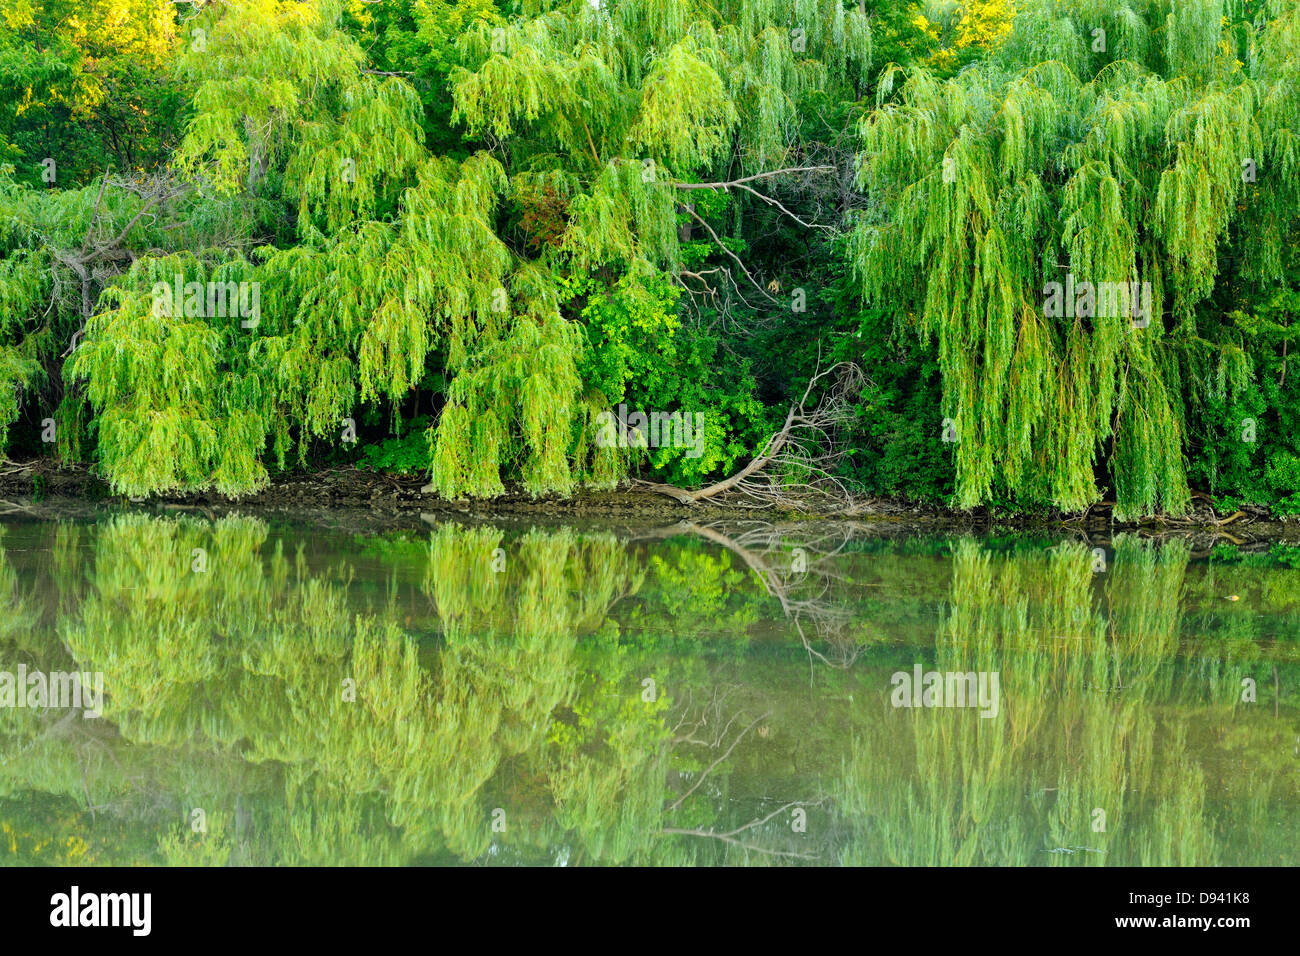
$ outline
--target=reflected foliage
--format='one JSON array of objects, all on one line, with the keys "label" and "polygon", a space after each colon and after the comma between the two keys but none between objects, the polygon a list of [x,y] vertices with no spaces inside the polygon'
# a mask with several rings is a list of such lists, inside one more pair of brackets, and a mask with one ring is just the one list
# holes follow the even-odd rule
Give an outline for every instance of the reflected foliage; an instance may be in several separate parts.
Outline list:
[{"label": "reflected foliage", "polygon": [[[12,523],[0,539],[0,670],[102,672],[105,696],[98,720],[68,708],[0,707],[0,859],[7,863],[248,865],[469,863],[654,864],[831,862],[910,865],[1198,865],[1291,863],[1299,824],[1294,757],[1300,576],[1280,552],[1195,554],[1188,544],[1119,537],[1098,553],[1092,542],[956,537],[881,539],[854,527],[684,526],[628,536],[588,529],[439,524],[427,532],[358,537],[281,527],[238,515],[217,520],[115,515],[94,523]],[[891,674],[914,669],[1000,673],[1000,710],[991,720],[972,708],[891,707]]]}]

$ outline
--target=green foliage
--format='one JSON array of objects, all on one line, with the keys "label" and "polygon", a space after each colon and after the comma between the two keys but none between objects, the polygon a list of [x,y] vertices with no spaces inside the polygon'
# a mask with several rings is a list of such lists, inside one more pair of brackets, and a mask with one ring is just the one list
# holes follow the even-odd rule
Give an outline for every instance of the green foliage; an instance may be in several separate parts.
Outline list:
[{"label": "green foliage", "polygon": [[1300,546],[1283,544],[1279,542],[1273,545],[1269,553],[1271,557],[1279,563],[1293,570],[1300,570]]},{"label": "green foliage", "polygon": [[[116,181],[80,193],[79,224],[21,240],[23,274],[3,286],[22,314],[37,309],[50,260],[81,275],[84,342],[68,360],[60,417],[64,455],[94,454],[117,492],[135,495],[211,489],[238,496],[263,486],[274,468],[327,455],[362,409],[398,409],[423,390],[434,406],[424,459],[434,490],[447,497],[495,496],[515,481],[531,494],[570,493],[583,483],[609,487],[633,463],[595,441],[602,393],[617,391],[659,407],[698,406],[710,419],[703,455],[658,448],[645,464],[651,472],[689,483],[731,468],[761,442],[766,413],[753,396],[753,379],[712,332],[676,335],[682,308],[671,282],[681,260],[676,181],[740,163],[754,173],[789,159],[793,111],[803,99],[864,82],[870,42],[862,12],[834,3],[737,3],[724,10],[675,0],[600,13],[579,2],[508,17],[491,4],[396,3],[381,9],[334,1],[236,0],[171,19],[156,55],[174,59],[187,104],[183,134],[167,161],[179,188],[160,205],[146,201],[116,242],[141,245],[127,269],[92,280],[79,255],[66,254],[106,211],[131,215]],[[199,309],[159,316],[156,285],[243,282],[261,296],[257,320]],[[371,464],[417,465],[409,424],[400,449],[373,452]],[[15,360],[4,365],[15,382],[36,370]],[[584,319],[574,295],[599,303]],[[632,319],[625,332],[613,315],[621,310]]]},{"label": "green foliage", "polygon": [[[1300,387],[1288,370],[1300,330],[1300,295],[1287,285],[1268,298],[1242,291],[1243,281],[1229,283],[1201,315],[1201,322],[1221,336],[1238,340],[1251,363],[1251,378],[1241,386],[1234,389],[1221,368],[1209,363],[1202,371],[1208,386],[1192,394],[1195,401],[1189,402],[1189,420],[1193,423],[1189,475],[1226,502],[1268,502],[1279,516],[1300,514],[1300,435],[1292,425],[1300,414]],[[1248,309],[1225,310],[1224,303],[1247,303]]]},{"label": "green foliage", "polygon": [[428,442],[426,434],[430,421],[428,416],[419,416],[402,421],[402,426],[407,430],[407,434],[392,437],[379,442],[365,444],[361,449],[363,464],[373,470],[403,474],[411,474],[425,471],[428,459]]},{"label": "green foliage", "polygon": [[[88,326],[87,341],[70,358],[69,373],[87,379],[86,400],[101,410],[94,424],[99,455],[117,493],[133,495],[211,487],[229,495],[254,490],[267,482],[259,454],[266,440],[269,405],[240,348],[242,332],[237,314],[212,322],[185,316],[182,302],[171,297],[177,275],[185,283],[219,283],[247,281],[248,264],[238,260],[209,267],[192,255],[142,259],[132,270],[124,284],[109,289],[106,298],[118,307],[99,313]],[[166,315],[154,304],[167,301]],[[154,294],[158,287],[167,291],[163,297]]]},{"label": "green foliage", "polygon": [[[250,0],[185,5],[152,0],[15,0],[0,19],[0,450],[45,454],[42,423],[53,417],[62,460],[94,462],[116,492],[138,496],[214,489],[237,497],[263,487],[275,471],[358,458],[344,438],[361,421],[368,467],[428,475],[434,492],[451,499],[612,487],[631,473],[690,487],[734,472],[759,449],[824,360],[857,361],[866,373],[842,478],[858,491],[953,503],[1078,511],[1113,493],[1121,517],[1185,511],[1194,487],[1225,503],[1267,503],[1280,515],[1300,513],[1300,384],[1286,371],[1295,348],[1300,148],[1300,14],[1294,0],[1091,0],[1076,9],[1048,0],[905,4],[832,0],[641,0],[593,5],[585,0],[391,0]],[[1046,287],[1069,274],[1079,281],[1150,283],[1150,326],[1133,329],[1126,316],[1054,314]],[[629,449],[601,444],[602,413],[617,409],[704,415],[703,444]],[[259,294],[257,319],[204,309],[158,314],[156,285],[242,283]],[[955,421],[960,441],[943,442],[943,419]]]},{"label": "green foliage", "polygon": [[[36,188],[82,186],[110,167],[137,172],[154,169],[175,144],[178,118],[188,92],[171,80],[182,35],[173,4],[155,0],[11,0],[0,14],[0,164],[14,162],[18,181]],[[53,169],[42,164],[53,159]]]},{"label": "green foliage", "polygon": [[848,346],[861,356],[864,367],[873,369],[870,381],[859,399],[850,460],[851,475],[865,489],[874,494],[900,497],[939,504],[949,499],[953,491],[953,445],[934,441],[933,411],[939,401],[941,379],[938,364],[916,344],[906,330],[894,330],[887,315],[878,309],[864,312],[861,324]]},{"label": "green foliage", "polygon": [[[737,461],[761,442],[771,423],[755,394],[756,384],[745,361],[724,353],[716,337],[691,325],[683,326],[678,317],[679,289],[658,276],[642,279],[624,278],[613,291],[590,294],[581,312],[589,340],[580,370],[583,381],[599,393],[601,408],[610,411],[623,404],[631,412],[679,413],[703,424],[703,436],[693,435],[690,443],[667,443],[641,449],[649,473],[670,483],[689,486],[733,469]],[[639,449],[632,447],[626,451],[635,456]]]},{"label": "green foliage", "polygon": [[[1274,19],[1226,24],[1219,3],[1178,4],[1166,23],[1162,4],[1104,5],[1111,43],[1090,43],[1091,11],[1074,12],[1043,2],[1019,16],[1004,51],[943,82],[922,68],[889,72],[880,79],[876,110],[862,120],[858,183],[879,203],[860,216],[851,251],[866,300],[914,321],[923,337],[936,340],[943,379],[943,404],[931,412],[937,441],[941,416],[958,422],[956,504],[971,508],[1005,491],[1021,501],[1049,500],[1062,510],[1077,511],[1100,499],[1096,469],[1108,471],[1120,516],[1183,511],[1187,504],[1186,423],[1180,399],[1205,350],[1220,357],[1236,387],[1245,379],[1236,341],[1204,339],[1194,309],[1214,288],[1219,248],[1230,236],[1240,245],[1244,275],[1256,281],[1276,281],[1300,190],[1293,131],[1300,112],[1295,61],[1284,53],[1300,30],[1300,15],[1293,4],[1279,4]],[[1096,308],[1081,318],[1050,308],[1049,285],[1068,273],[1082,283],[1149,283],[1153,300],[1149,326],[1136,328],[1122,309]],[[1243,172],[1243,158],[1256,157],[1274,172],[1253,182]],[[1244,62],[1236,58],[1229,37],[1243,39],[1253,52]],[[1163,29],[1164,50],[1144,38]]]}]

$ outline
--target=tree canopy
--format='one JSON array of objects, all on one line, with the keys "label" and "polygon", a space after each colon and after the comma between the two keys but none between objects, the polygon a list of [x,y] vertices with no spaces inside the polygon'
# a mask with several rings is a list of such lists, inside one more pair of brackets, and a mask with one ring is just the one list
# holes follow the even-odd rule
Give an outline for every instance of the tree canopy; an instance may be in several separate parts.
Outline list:
[{"label": "tree canopy", "polygon": [[[253,493],[284,470],[344,462],[429,476],[429,491],[449,498],[578,492],[641,476],[696,488],[758,461],[789,487],[803,487],[814,462],[850,491],[1077,512],[1110,496],[1122,518],[1184,511],[1194,490],[1300,510],[1300,439],[1283,426],[1300,402],[1286,368],[1297,294],[1297,7],[1293,0],[1127,0],[903,5],[832,0],[386,1],[300,0],[100,0],[87,9],[23,0],[0,20],[0,86],[13,94],[0,120],[0,368],[9,383],[0,404],[10,454],[48,453],[95,465],[119,494]],[[846,401],[819,372],[836,361],[861,368],[860,393],[800,455],[765,457],[772,436],[811,383]],[[602,425],[621,410],[702,422],[696,440],[602,440]]]},{"label": "tree canopy", "polygon": [[[1229,249],[1244,282],[1281,283],[1300,193],[1296,162],[1299,62],[1291,55],[1300,25],[1293,10],[1259,28],[1224,16],[1223,3],[1096,5],[1066,11],[1048,3],[1021,16],[1001,52],[944,81],[923,67],[889,72],[877,91],[878,108],[863,117],[859,183],[879,204],[862,215],[853,237],[854,261],[868,299],[906,310],[922,334],[936,340],[943,377],[943,413],[959,424],[956,452],[958,502],[966,507],[987,502],[997,488],[1076,512],[1100,499],[1095,470],[1104,459],[1111,475],[1120,514],[1179,513],[1187,506],[1185,392],[1243,387],[1248,367],[1240,336],[1203,334],[1196,309],[1211,293]],[[1149,316],[1095,302],[1081,309],[1051,310],[1047,286],[1069,274],[1078,285],[1118,284],[1150,296]]]}]

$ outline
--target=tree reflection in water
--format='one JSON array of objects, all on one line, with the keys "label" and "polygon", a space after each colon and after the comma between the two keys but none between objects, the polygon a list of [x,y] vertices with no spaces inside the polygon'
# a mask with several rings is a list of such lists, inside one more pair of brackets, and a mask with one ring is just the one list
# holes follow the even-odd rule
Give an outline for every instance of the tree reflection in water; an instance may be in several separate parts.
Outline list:
[{"label": "tree reflection in water", "polygon": [[[0,670],[102,670],[108,697],[100,720],[54,709],[0,708],[0,854],[24,862],[215,864],[594,863],[819,863],[1083,865],[1287,862],[1296,833],[1295,694],[1300,574],[1280,564],[1238,568],[1194,560],[1186,544],[1118,537],[1100,574],[1090,544],[949,537],[882,538],[859,526],[682,525],[621,536],[602,531],[437,524],[426,536],[398,532],[366,538],[273,528],[251,517],[202,520],[123,515],[97,522],[10,524],[0,542]],[[1001,703],[994,720],[967,708],[893,708],[890,676],[919,664],[926,670],[1000,673]],[[1243,702],[1243,680],[1258,682],[1258,701]],[[1244,599],[1228,606],[1220,596],[1229,586]]]}]

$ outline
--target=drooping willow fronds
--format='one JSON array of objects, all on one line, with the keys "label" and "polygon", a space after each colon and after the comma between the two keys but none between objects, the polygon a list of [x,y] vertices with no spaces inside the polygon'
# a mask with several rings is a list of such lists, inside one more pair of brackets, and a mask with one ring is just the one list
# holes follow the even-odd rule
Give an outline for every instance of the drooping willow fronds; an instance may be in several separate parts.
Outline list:
[{"label": "drooping willow fronds", "polygon": [[[1300,122],[1295,59],[1283,53],[1300,28],[1296,5],[1280,4],[1258,25],[1228,23],[1219,0],[1187,0],[1168,7],[1155,3],[1094,4],[1076,12],[1046,2],[1021,14],[1002,54],[942,82],[922,69],[882,76],[877,109],[862,120],[858,183],[875,201],[852,235],[853,259],[867,300],[911,317],[921,335],[937,340],[943,382],[943,408],[934,410],[936,441],[944,417],[956,423],[957,504],[970,508],[1003,494],[1073,512],[1100,500],[1094,473],[1099,464],[1109,471],[1120,516],[1184,511],[1189,497],[1184,467],[1183,371],[1196,334],[1193,308],[1212,292],[1226,241],[1239,241],[1250,276],[1276,279],[1288,225],[1294,224],[1300,188],[1293,131]],[[1238,380],[1245,371],[1230,355],[1226,359]]]},{"label": "drooping willow fronds", "polygon": [[[304,462],[312,443],[337,443],[347,422],[367,408],[397,409],[418,388],[432,389],[439,414],[428,436],[431,489],[448,497],[497,495],[513,479],[531,493],[569,492],[583,482],[609,486],[627,462],[589,440],[597,408],[579,373],[585,338],[562,309],[573,282],[671,274],[680,267],[677,184],[717,169],[754,173],[794,163],[801,104],[832,89],[850,101],[866,82],[871,40],[863,12],[835,0],[734,0],[717,7],[692,0],[613,4],[598,10],[584,2],[534,4],[510,19],[484,7],[468,11],[446,51],[452,125],[493,147],[446,158],[424,148],[418,88],[402,76],[367,69],[366,50],[343,28],[337,0],[235,0],[203,7],[185,24],[192,41],[177,61],[193,105],[171,165],[203,209],[238,200],[244,225],[177,246],[152,235],[86,316],[85,339],[67,366],[69,380],[85,387],[71,402],[96,431],[99,458],[116,491],[136,495],[213,488],[236,496],[263,486],[269,457],[282,466],[293,451]],[[258,315],[158,310],[159,289],[232,282],[257,288]],[[538,191],[564,207],[553,240],[527,252],[506,240],[503,205]],[[272,247],[252,248],[253,221],[267,207],[293,215]],[[441,30],[444,8],[413,7],[411,15],[426,36]]]}]

